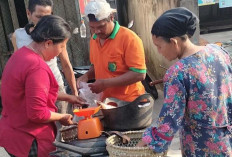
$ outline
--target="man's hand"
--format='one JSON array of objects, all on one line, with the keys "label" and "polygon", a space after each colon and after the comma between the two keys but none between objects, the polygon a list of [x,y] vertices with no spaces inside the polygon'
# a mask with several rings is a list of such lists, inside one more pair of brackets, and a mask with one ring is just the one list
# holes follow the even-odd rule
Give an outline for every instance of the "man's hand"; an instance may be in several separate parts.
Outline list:
[{"label": "man's hand", "polygon": [[77,89],[80,89],[80,82],[88,82],[90,80],[95,79],[95,72],[94,67],[92,64],[91,66],[87,73],[86,73],[80,77],[76,80],[77,84]]},{"label": "man's hand", "polygon": [[104,80],[96,80],[94,83],[90,84],[89,85],[90,88],[93,93],[97,93],[97,94],[105,90],[106,89],[105,82]]},{"label": "man's hand", "polygon": [[85,74],[81,76],[76,80],[76,83],[77,89],[80,89],[80,82],[88,82],[88,76],[89,75]]},{"label": "man's hand", "polygon": [[59,121],[61,124],[65,126],[72,125],[75,123],[72,121],[73,117],[71,114],[63,114],[63,116]]}]

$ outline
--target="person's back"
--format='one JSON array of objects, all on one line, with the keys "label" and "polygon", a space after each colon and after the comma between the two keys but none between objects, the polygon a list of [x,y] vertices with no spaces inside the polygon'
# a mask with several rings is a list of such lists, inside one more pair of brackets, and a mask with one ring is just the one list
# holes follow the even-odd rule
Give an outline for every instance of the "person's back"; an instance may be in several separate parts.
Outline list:
[{"label": "person's back", "polygon": [[[206,45],[205,48],[193,55],[182,59],[177,62],[172,66],[170,68],[164,78],[164,81],[173,80],[173,83],[177,76],[179,80],[183,81],[183,83],[187,92],[187,111],[186,119],[184,119],[185,125],[190,125],[194,124],[204,128],[222,128],[231,125],[232,113],[227,111],[232,111],[232,72],[232,68],[229,56],[223,49],[216,45]],[[167,93],[172,92],[167,89]]]},{"label": "person's back", "polygon": [[173,99],[185,99],[183,98],[173,98],[174,94],[182,87],[179,87],[183,85],[185,89],[186,93],[184,93],[187,105],[186,108],[187,108],[186,113],[184,120],[185,125],[194,125],[205,128],[222,128],[231,124],[232,113],[228,112],[228,111],[232,110],[232,84],[229,82],[232,82],[232,69],[230,59],[227,53],[221,48],[216,45],[210,44],[198,52],[192,55],[179,60],[173,65],[168,69],[164,77],[165,86],[166,100],[166,104]]},{"label": "person's back", "polygon": [[[221,48],[216,45],[207,45],[200,51],[190,56],[181,59],[168,69],[164,78],[165,85],[164,90],[165,94],[165,106],[160,113],[159,120],[163,119],[163,125],[159,128],[164,128],[165,124],[169,124],[167,120],[169,116],[175,117],[177,122],[175,127],[172,123],[170,130],[167,132],[172,132],[177,130],[178,126],[180,129],[180,135],[183,152],[183,155],[188,157],[193,156],[218,155],[227,156],[231,155],[230,136],[232,129],[231,123],[232,117],[232,68],[229,56]],[[171,107],[173,102],[175,107]],[[179,97],[175,96],[179,94]],[[169,133],[165,135],[170,135]]]},{"label": "person's back", "polygon": [[158,52],[164,56],[167,60],[172,61],[179,58],[166,72],[164,79],[164,102],[156,125],[146,129],[143,135],[142,141],[137,146],[149,145],[149,148],[156,152],[163,152],[167,150],[175,134],[179,129],[182,157],[224,156],[228,157],[232,156],[231,142],[232,126],[232,68],[230,58],[226,52],[216,45],[199,46],[192,43],[190,39],[193,35],[196,29],[198,21],[197,16],[186,8],[180,7],[165,11],[154,23],[151,32],[154,45],[158,47]]}]

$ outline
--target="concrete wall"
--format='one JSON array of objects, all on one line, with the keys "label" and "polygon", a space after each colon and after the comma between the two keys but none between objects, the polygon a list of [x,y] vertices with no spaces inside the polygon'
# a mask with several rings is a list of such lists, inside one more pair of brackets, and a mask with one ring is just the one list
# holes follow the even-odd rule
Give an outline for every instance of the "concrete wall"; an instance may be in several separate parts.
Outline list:
[{"label": "concrete wall", "polygon": [[[161,65],[168,68],[171,65],[176,61],[170,62],[167,60],[161,55],[158,52],[152,41],[151,30],[153,24],[158,17],[164,12],[169,9],[181,6],[185,6],[198,15],[198,9],[197,0],[196,2],[192,0],[128,0],[128,21],[134,20],[134,25],[131,29],[136,32],[142,40],[143,42],[146,55],[146,62],[149,76],[154,80],[158,79],[162,79],[166,71],[166,70],[160,67],[160,65]],[[198,34],[193,38],[195,43],[198,43],[199,30],[195,33]],[[158,86],[157,87],[162,89],[162,85]]]},{"label": "concrete wall", "polygon": [[[198,1],[192,0],[181,0],[180,2],[180,6],[188,8],[190,10],[197,15],[198,18],[199,16],[199,12]],[[192,40],[193,43],[198,44],[199,40],[199,36],[200,32],[199,24],[198,23],[197,29],[194,35],[191,40]]]}]

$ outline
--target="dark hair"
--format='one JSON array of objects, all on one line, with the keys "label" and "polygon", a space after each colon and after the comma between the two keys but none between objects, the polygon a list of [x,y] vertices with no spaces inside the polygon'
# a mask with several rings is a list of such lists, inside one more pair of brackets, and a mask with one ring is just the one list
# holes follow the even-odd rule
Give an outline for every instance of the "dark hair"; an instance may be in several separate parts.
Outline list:
[{"label": "dark hair", "polygon": [[53,8],[53,1],[51,0],[29,0],[28,5],[28,9],[32,14],[35,10],[36,5],[47,6],[51,6],[49,7]]},{"label": "dark hair", "polygon": [[[188,39],[186,38],[191,38],[191,35],[185,34],[186,35],[178,36],[182,41],[186,41]],[[171,41],[170,38],[165,37],[161,36],[163,40],[169,43]],[[155,36],[158,37],[160,36]]]},{"label": "dark hair", "polygon": [[27,23],[29,24],[26,24],[24,28],[25,28],[26,33],[29,35],[31,34],[30,29],[31,28],[36,26],[32,23]]},{"label": "dark hair", "polygon": [[62,18],[58,16],[52,15],[46,15],[48,16],[43,16],[39,21],[38,23],[31,32],[29,31],[32,26],[33,28],[33,25],[26,27],[25,28],[27,32],[35,42],[41,42],[49,40],[52,40],[54,44],[59,43],[63,41],[67,38],[70,38],[71,36],[71,29],[68,23]]},{"label": "dark hair", "polygon": [[[196,27],[198,23],[198,19],[196,15],[186,8],[182,7],[177,8],[171,9],[163,13],[154,23],[151,31],[152,35],[161,36],[161,37],[169,39],[173,37],[179,37],[183,40],[186,40],[187,37],[188,36],[189,37],[193,36],[194,33],[196,29]],[[188,35],[187,36],[183,36],[186,35]]]}]

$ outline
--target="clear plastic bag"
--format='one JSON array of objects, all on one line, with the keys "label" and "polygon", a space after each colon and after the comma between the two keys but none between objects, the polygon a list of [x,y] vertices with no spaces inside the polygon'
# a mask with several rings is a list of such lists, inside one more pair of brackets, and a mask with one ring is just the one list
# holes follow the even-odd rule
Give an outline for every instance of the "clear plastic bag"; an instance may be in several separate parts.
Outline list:
[{"label": "clear plastic bag", "polygon": [[102,102],[98,101],[95,103],[99,103],[97,104],[102,105],[102,109],[110,109],[124,106],[130,103],[131,102],[124,101],[114,98],[107,98]]},{"label": "clear plastic bag", "polygon": [[[88,85],[90,84],[85,82],[80,82],[79,96],[84,99],[86,100],[86,104],[90,106],[87,107],[97,107],[96,101],[100,101],[101,99],[102,93],[97,94],[93,93],[92,92],[89,87]],[[73,121],[77,122],[82,119],[84,119],[84,117],[79,117],[75,115],[74,116]],[[73,106],[73,110],[76,109],[80,109],[80,107],[78,107],[78,106],[74,104]]]},{"label": "clear plastic bag", "polygon": [[100,101],[102,96],[102,93],[96,94],[97,93],[92,93],[92,91],[90,89],[88,85],[91,83],[80,82],[79,96],[84,99],[86,100],[86,102],[89,106],[90,107],[97,107],[97,103],[96,105],[95,100],[98,101]]}]

